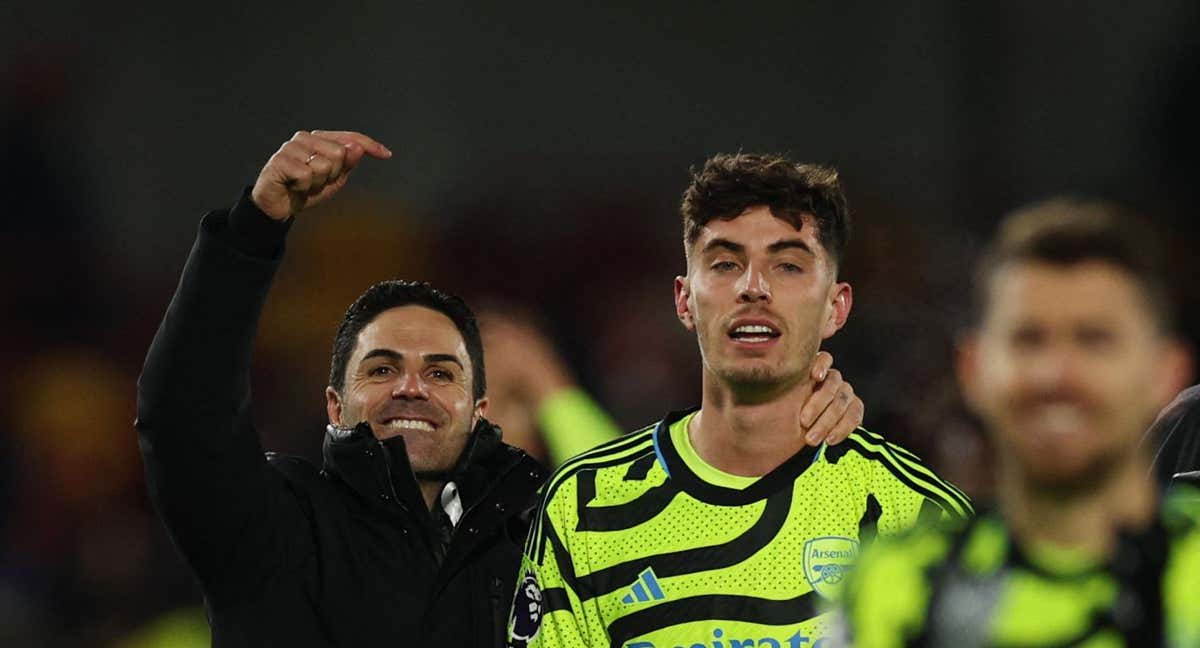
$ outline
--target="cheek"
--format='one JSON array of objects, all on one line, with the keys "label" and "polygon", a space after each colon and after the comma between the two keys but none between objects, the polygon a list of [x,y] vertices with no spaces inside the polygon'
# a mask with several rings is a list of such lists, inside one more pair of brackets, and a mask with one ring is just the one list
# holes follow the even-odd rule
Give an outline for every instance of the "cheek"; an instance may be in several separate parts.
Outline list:
[{"label": "cheek", "polygon": [[975,387],[975,393],[980,402],[978,404],[985,416],[993,418],[1003,414],[1007,409],[1006,405],[1021,393],[1024,380],[1022,375],[1020,362],[1010,354],[993,350],[983,349],[978,359],[979,365],[974,369],[977,373],[977,381]]},{"label": "cheek", "polygon": [[474,404],[466,388],[459,385],[449,385],[438,388],[434,393],[434,397],[442,408],[457,419],[469,420],[474,412]]}]

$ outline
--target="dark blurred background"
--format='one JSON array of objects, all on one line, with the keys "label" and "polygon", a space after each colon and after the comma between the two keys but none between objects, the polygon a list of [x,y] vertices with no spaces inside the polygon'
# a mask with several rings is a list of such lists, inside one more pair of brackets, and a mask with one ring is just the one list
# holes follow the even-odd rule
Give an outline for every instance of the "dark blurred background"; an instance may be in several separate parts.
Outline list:
[{"label": "dark blurred background", "polygon": [[263,322],[255,363],[255,416],[267,448],[318,457],[330,339],[344,308],[370,283],[393,276],[426,279],[474,300],[499,300],[534,312],[586,387],[629,429],[699,400],[696,344],[674,320],[670,282],[684,268],[677,205],[691,166],[717,151],[773,151],[839,166],[857,222],[843,272],[857,292],[851,321],[828,348],[867,404],[867,426],[913,449],[974,496],[988,495],[988,450],[959,404],[950,368],[953,335],[967,316],[970,263],[999,216],[1015,206],[1059,192],[1095,194],[1124,201],[1165,232],[1188,338],[1200,336],[1200,296],[1194,291],[1200,98],[1200,6],[1194,0],[1129,2],[694,3],[668,2],[586,7],[552,3],[323,3],[301,0],[285,3],[0,3],[0,304],[7,341],[0,349],[0,403],[0,646],[185,646],[203,635],[198,590],[147,503],[132,425],[136,375],[205,210],[229,205],[271,154],[297,129],[352,129],[367,132],[397,151],[392,161],[365,163],[339,199],[299,219]]}]

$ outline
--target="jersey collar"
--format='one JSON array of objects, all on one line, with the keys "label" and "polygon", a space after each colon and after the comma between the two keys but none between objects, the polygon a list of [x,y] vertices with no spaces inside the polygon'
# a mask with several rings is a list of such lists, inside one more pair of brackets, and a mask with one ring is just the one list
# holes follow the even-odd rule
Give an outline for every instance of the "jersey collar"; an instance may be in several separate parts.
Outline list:
[{"label": "jersey collar", "polygon": [[788,488],[818,459],[820,447],[805,446],[779,466],[744,489],[734,489],[713,484],[699,477],[689,468],[672,441],[669,429],[672,424],[701,408],[694,407],[668,413],[656,426],[653,433],[654,446],[658,462],[670,479],[682,490],[698,500],[714,505],[739,506],[765,499],[784,488]]}]

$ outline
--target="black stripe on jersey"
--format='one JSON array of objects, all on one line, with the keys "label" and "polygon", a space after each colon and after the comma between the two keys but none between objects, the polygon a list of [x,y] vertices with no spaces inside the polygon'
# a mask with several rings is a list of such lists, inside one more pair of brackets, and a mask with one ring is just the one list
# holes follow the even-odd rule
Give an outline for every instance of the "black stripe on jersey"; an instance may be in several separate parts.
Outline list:
[{"label": "black stripe on jersey", "polygon": [[888,442],[883,436],[860,427],[855,431],[878,445],[887,447],[901,462],[906,463],[915,468],[919,468],[929,472],[929,478],[936,480],[937,484],[959,495],[962,500],[968,503],[967,510],[974,510],[969,504],[970,498],[960,489],[953,484],[942,479],[927,468],[922,460],[912,452],[901,446]]},{"label": "black stripe on jersey", "polygon": [[553,547],[558,570],[564,582],[574,591],[579,592],[578,581],[572,559],[555,530],[552,522],[547,520],[544,529],[544,534],[549,543]]},{"label": "black stripe on jersey", "polygon": [[884,444],[885,451],[894,459],[896,467],[915,478],[922,478],[941,490],[954,501],[960,505],[966,516],[974,514],[974,508],[968,496],[960,490],[942,479],[931,470],[918,460],[909,460],[895,453],[896,446],[892,444]]},{"label": "black stripe on jersey", "polygon": [[793,489],[784,489],[767,499],[758,520],[734,540],[715,545],[698,547],[673,552],[644,556],[578,577],[578,587],[574,588],[582,601],[613,592],[635,580],[641,571],[650,566],[659,579],[684,574],[689,574],[729,567],[746,560],[771,543],[785,524],[793,497]]},{"label": "black stripe on jersey", "polygon": [[544,556],[544,535],[541,529],[547,515],[546,508],[561,484],[582,469],[590,467],[605,467],[622,463],[630,459],[629,454],[606,462],[602,460],[638,447],[638,445],[652,443],[650,432],[654,426],[649,426],[624,437],[607,442],[569,460],[557,469],[544,486],[524,549],[526,555],[536,560],[540,565]]},{"label": "black stripe on jersey", "polygon": [[656,454],[651,453],[635,461],[631,464],[623,477],[624,481],[636,481],[645,480],[649,472],[654,465],[656,460]]},{"label": "black stripe on jersey", "polygon": [[[877,525],[878,521],[882,515],[882,507],[875,495],[872,493],[868,493],[863,514],[858,523],[859,533],[858,532],[860,546],[864,548],[875,539],[877,532]],[[932,504],[930,500],[924,499],[921,511],[924,511],[924,503],[929,501],[934,508],[940,511],[936,504]]]},{"label": "black stripe on jersey", "polygon": [[[877,460],[882,465],[899,481],[910,489],[937,503],[948,513],[956,517],[961,517],[954,504],[955,500],[948,493],[935,490],[917,483],[905,472],[898,468],[882,454],[872,449],[861,446],[857,446],[853,449],[865,457]],[[962,507],[968,516],[972,510],[969,505]]]},{"label": "black stripe on jersey", "polygon": [[570,610],[571,606],[569,598],[565,589],[560,587],[546,589],[542,591],[543,603],[543,616],[556,611],[565,610]]},{"label": "black stripe on jersey", "polygon": [[679,488],[704,503],[725,506],[741,506],[762,500],[781,490],[790,491],[796,479],[808,469],[817,455],[819,447],[806,446],[773,470],[744,489],[726,488],[709,483],[692,473],[680,456],[673,444],[668,426],[685,414],[672,413],[653,431],[671,479],[679,484]]},{"label": "black stripe on jersey", "polygon": [[[777,600],[735,595],[706,595],[667,601],[621,617],[613,621],[607,628],[612,646],[624,646],[629,640],[663,628],[694,621],[736,621],[778,626],[792,625],[806,621],[820,614],[818,595],[811,590],[797,597],[787,600]],[[727,639],[737,639],[730,634]]]},{"label": "black stripe on jersey", "polygon": [[893,455],[887,454],[887,450],[893,447],[889,444],[882,445],[884,452],[865,445],[866,441],[857,438],[852,434],[843,444],[867,458],[874,459],[905,485],[928,498],[940,503],[947,512],[959,517],[958,508],[963,511],[962,515],[972,515],[973,509],[969,500],[955,490],[919,485],[915,480],[918,476],[938,485],[945,484],[940,478],[922,473],[915,475],[905,468],[903,463]]},{"label": "black stripe on jersey", "polygon": [[[648,521],[663,511],[680,491],[667,482],[647,490],[632,501],[619,505],[591,507],[586,505],[595,495],[595,471],[585,471],[577,478],[579,498],[577,531],[618,531],[632,528]],[[587,498],[583,498],[586,490]]]}]

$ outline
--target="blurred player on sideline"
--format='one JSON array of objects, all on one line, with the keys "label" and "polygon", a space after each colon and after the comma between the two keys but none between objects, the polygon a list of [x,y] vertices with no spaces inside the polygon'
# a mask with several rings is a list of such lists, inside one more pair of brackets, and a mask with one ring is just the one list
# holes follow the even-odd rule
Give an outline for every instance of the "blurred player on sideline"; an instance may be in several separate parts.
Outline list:
[{"label": "blurred player on sideline", "polygon": [[488,379],[493,401],[490,418],[502,426],[506,442],[521,448],[547,465],[557,466],[573,456],[621,435],[622,431],[606,412],[576,383],[565,363],[543,333],[525,315],[515,312],[512,308],[486,307],[479,314],[480,328],[488,355]]},{"label": "blurred player on sideline", "polygon": [[1156,252],[1131,217],[1103,203],[1058,200],[1035,206],[1006,218],[978,273],[979,327],[961,343],[958,365],[965,396],[991,430],[998,460],[998,507],[953,530],[925,530],[867,552],[847,587],[846,607],[849,630],[855,646],[1200,646],[1200,535],[1196,530],[1197,502],[1170,501],[1160,510],[1158,491],[1147,475],[1151,458],[1138,441],[1159,408],[1184,385],[1191,367],[1189,354],[1172,334],[1172,316]]},{"label": "blurred player on sideline", "polygon": [[[843,326],[851,308],[851,288],[836,277],[849,226],[847,206],[834,170],[772,156],[741,154],[714,156],[694,177],[682,203],[687,274],[675,279],[676,312],[683,326],[696,334],[704,369],[700,408],[668,414],[661,422],[567,461],[548,482],[528,541],[510,623],[510,645],[551,647],[614,646],[641,648],[681,646],[821,646],[827,620],[817,607],[820,597],[835,597],[863,542],[929,520],[972,513],[968,499],[905,451],[860,428],[838,446],[827,446],[809,429],[816,415],[804,406],[815,383],[813,367],[820,344]],[[841,407],[851,407],[852,393],[846,388],[837,394]]]}]

